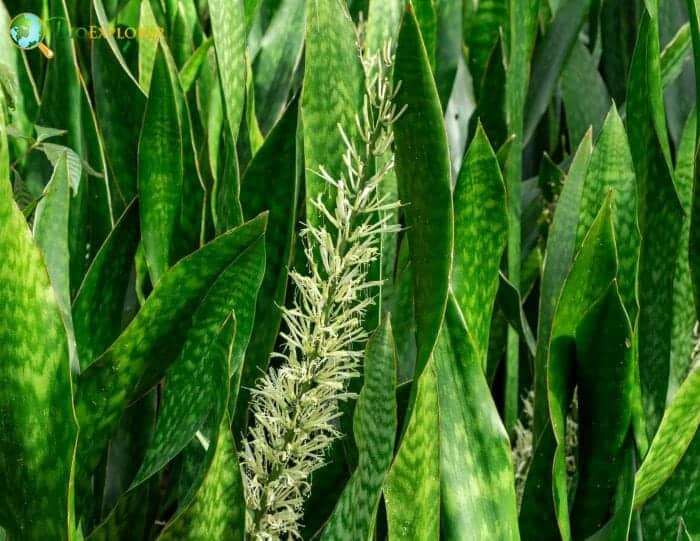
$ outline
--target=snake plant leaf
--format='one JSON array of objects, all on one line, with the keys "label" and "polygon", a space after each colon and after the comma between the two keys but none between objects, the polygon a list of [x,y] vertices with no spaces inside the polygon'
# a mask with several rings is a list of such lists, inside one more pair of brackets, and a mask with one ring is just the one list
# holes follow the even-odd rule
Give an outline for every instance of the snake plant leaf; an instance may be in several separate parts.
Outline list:
[{"label": "snake plant leaf", "polygon": [[600,73],[595,59],[584,43],[576,40],[562,72],[561,81],[561,88],[570,142],[576,145],[584,136],[589,127],[593,127],[594,137],[598,134],[611,105],[611,100],[608,88]]},{"label": "snake plant leaf", "polygon": [[633,381],[632,330],[617,284],[615,282],[605,294],[585,315],[576,329],[576,373],[578,393],[578,452],[576,492],[571,512],[572,520],[572,531],[574,538],[586,538],[602,528],[614,507],[614,497],[620,475],[624,474],[623,465],[630,450],[631,441],[628,437],[631,417],[631,404],[630,395]]},{"label": "snake plant leaf", "polygon": [[[576,339],[577,330],[584,320],[587,313],[602,302],[616,276],[618,267],[611,205],[612,194],[609,193],[580,248],[564,284],[555,311],[551,328],[547,376],[548,400],[550,417],[557,446],[555,453],[552,473],[555,508],[561,536],[565,540],[571,540],[568,504],[565,461],[566,416],[572,396],[573,378],[577,365],[577,354],[580,347]],[[597,272],[591,273],[592,268]]]},{"label": "snake plant leaf", "polygon": [[665,404],[669,377],[669,360],[671,345],[673,278],[682,230],[683,210],[672,178],[669,146],[664,117],[660,78],[658,21],[644,14],[631,69],[627,105],[627,121],[630,146],[637,176],[639,199],[639,222],[642,240],[640,254],[638,287],[639,303],[638,342],[639,366],[648,437],[652,437],[661,418]]},{"label": "snake plant leaf", "polygon": [[77,294],[73,305],[72,312],[78,352],[83,371],[106,350],[118,336],[121,330],[123,308],[130,274],[124,270],[129,269],[134,259],[139,239],[138,208],[136,202],[132,202],[121,217],[95,257]]},{"label": "snake plant leaf", "polygon": [[[71,18],[65,0],[50,0],[49,5],[50,12],[54,15],[51,21],[55,61],[48,64],[37,122],[44,126],[66,130],[66,134],[56,139],[55,143],[67,146],[80,156],[84,156],[84,146],[82,138],[82,89],[74,41],[70,35]],[[71,200],[69,216],[70,282],[71,293],[74,294],[83,278],[86,269],[87,253],[87,190],[84,173],[79,186],[71,195]]]},{"label": "snake plant leaf", "polygon": [[218,539],[242,540],[244,536],[245,516],[245,505],[243,497],[243,484],[236,451],[231,433],[229,429],[230,422],[226,416],[222,422],[218,434],[214,456],[201,486],[189,506],[168,525],[158,539],[162,541],[174,540],[203,541]]},{"label": "snake plant leaf", "polygon": [[153,482],[140,486],[138,491],[131,492],[119,500],[116,506],[102,522],[85,537],[86,541],[117,541],[123,539],[142,538],[148,536],[157,512],[154,495],[158,494],[158,479]]},{"label": "snake plant leaf", "polygon": [[639,507],[655,493],[671,475],[686,451],[696,433],[700,420],[700,369],[695,368],[688,376],[679,389],[671,403],[665,411],[657,432],[645,457],[636,475],[636,482],[635,507]]},{"label": "snake plant leaf", "polygon": [[[147,447],[143,461],[131,484],[132,492],[161,470],[191,442],[210,415],[222,416],[223,410],[220,405],[229,397],[227,382],[233,341],[236,337],[235,313],[221,321],[215,312],[222,305],[231,303],[215,303],[216,299],[212,298],[200,306],[186,343],[181,354],[166,373],[166,382],[159,414],[154,433]],[[232,265],[220,277],[229,280],[241,268],[237,265]],[[217,287],[215,283],[214,289],[223,289],[223,283]]]},{"label": "snake plant leaf", "polygon": [[[510,217],[507,250],[507,273],[509,281],[520,291],[521,233],[521,212],[522,156],[524,148],[524,111],[530,71],[530,61],[537,31],[537,16],[540,0],[518,0],[509,4],[508,15],[508,53],[505,91],[506,91],[505,109],[508,122],[508,134],[514,137],[504,168],[504,177],[507,191]],[[510,434],[516,421],[519,398],[519,341],[515,329],[508,329],[505,375],[504,417],[506,428]]]},{"label": "snake plant leaf", "polygon": [[194,82],[208,57],[209,48],[213,45],[213,38],[208,38],[202,42],[184,64],[180,71],[180,77],[182,84],[183,91],[187,93]]},{"label": "snake plant leaf", "polygon": [[689,23],[684,23],[678,30],[670,42],[666,45],[661,53],[660,61],[662,86],[665,90],[680,76],[686,64],[691,57],[692,47],[690,27]]},{"label": "snake plant leaf", "polygon": [[695,539],[700,531],[700,481],[697,476],[700,469],[700,432],[696,432],[691,443],[680,462],[673,471],[673,475],[662,485],[660,489],[644,506],[641,511],[641,515],[644,539],[648,539],[652,541],[662,541],[673,537],[679,529],[679,522],[683,522],[692,539]]},{"label": "snake plant leaf", "polygon": [[416,378],[420,375],[430,355],[438,335],[447,301],[453,244],[453,215],[449,153],[441,106],[416,17],[409,5],[405,14],[399,37],[394,70],[394,81],[401,84],[396,100],[398,107],[406,107],[405,113],[394,124],[396,169],[400,199],[406,206],[404,210],[412,265],[417,345]]},{"label": "snake plant leaf", "polygon": [[234,420],[235,434],[243,433],[248,394],[260,372],[266,368],[275,344],[281,321],[281,312],[279,308],[284,302],[287,290],[287,270],[292,265],[294,230],[297,220],[297,204],[303,176],[301,168],[303,161],[303,138],[297,133],[299,102],[294,101],[270,133],[244,173],[241,188],[241,202],[245,218],[249,219],[263,211],[269,211],[269,219],[265,237],[266,264],[265,273],[258,297],[252,334],[246,353],[241,375],[239,402],[236,406],[237,412]]},{"label": "snake plant leaf", "polygon": [[154,385],[181,351],[187,331],[192,325],[193,315],[210,287],[227,267],[263,235],[266,223],[266,216],[261,216],[219,237],[184,259],[166,273],[129,326],[106,352],[81,374],[76,401],[76,411],[84,438],[78,452],[80,469],[79,474],[85,478],[94,468],[126,405],[137,396]]},{"label": "snake plant leaf", "polygon": [[411,4],[413,8],[415,16],[423,41],[431,70],[435,70],[438,25],[436,7],[436,2],[433,0],[411,0]]},{"label": "snake plant leaf", "polygon": [[[548,236],[541,286],[537,336],[544,337],[550,335],[553,316],[557,301],[577,250],[576,233],[585,180],[592,154],[592,136],[590,130],[579,146],[571,164],[556,208]],[[539,438],[548,422],[548,416],[546,396],[546,364],[548,356],[549,344],[548,339],[538,339],[535,361],[535,404],[533,426],[535,437]]]},{"label": "snake plant leaf", "polygon": [[[264,239],[260,238],[228,267],[211,287],[194,316],[193,322],[180,355],[165,374],[165,388],[161,400],[159,417],[154,436],[135,483],[140,483],[161,469],[171,459],[186,446],[193,437],[212,408],[212,398],[221,392],[221,380],[227,397],[228,389],[225,383],[230,375],[240,370],[252,329],[257,295],[263,276],[265,265]],[[231,351],[230,366],[225,366],[216,356],[217,348],[213,346],[220,342],[226,345]],[[231,336],[226,322],[232,312],[235,318],[235,336]],[[223,372],[223,376],[217,375],[217,371]],[[213,348],[212,358],[208,356]]]},{"label": "snake plant leaf", "polygon": [[463,57],[462,32],[462,23],[461,19],[462,3],[449,0],[434,0],[437,19],[437,34],[435,60],[435,76],[438,93],[443,109],[447,107],[454,85],[459,62]]},{"label": "snake plant leaf", "polygon": [[301,0],[283,0],[275,12],[261,40],[261,47],[253,62],[253,82],[257,116],[263,133],[269,133],[282,114],[293,86],[295,74],[300,68],[303,48],[305,17],[305,2]]},{"label": "snake plant leaf", "polygon": [[623,124],[614,104],[606,118],[594,147],[584,184],[578,223],[576,245],[580,244],[595,218],[600,202],[608,191],[612,191],[613,218],[616,236],[620,241],[617,247],[619,266],[618,283],[623,302],[631,320],[635,320],[638,308],[636,296],[637,269],[639,258],[640,234],[637,219],[637,188],[633,163]]},{"label": "snake plant leaf", "polygon": [[686,215],[683,225],[678,256],[674,274],[672,311],[673,315],[669,381],[667,395],[667,404],[670,402],[689,370],[693,358],[689,353],[692,347],[692,333],[696,320],[689,261],[689,253],[690,221],[687,217],[691,215],[692,207],[692,188],[695,163],[695,142],[697,117],[692,111],[684,128],[677,154],[674,181]]},{"label": "snake plant leaf", "polygon": [[[689,245],[689,258],[694,295],[696,314],[700,314],[700,193],[700,168],[696,167],[694,172]],[[700,70],[700,2],[696,0],[688,0],[689,21],[693,46],[693,52],[696,80],[696,95],[700,95],[700,78],[698,74]],[[700,108],[696,107],[695,111],[697,116],[696,133],[696,149],[700,135]]]},{"label": "snake plant leaf", "polygon": [[[3,225],[0,242],[3,264],[0,268],[0,280],[4,285],[0,290],[0,349],[3,360],[3,376],[0,380],[0,472],[4,488],[0,497],[0,525],[14,538],[32,540],[44,539],[69,540],[69,526],[73,522],[72,473],[77,433],[77,426],[73,406],[68,344],[59,302],[50,283],[45,264],[27,226],[24,216],[14,202],[9,177],[5,175],[0,181],[0,221]],[[0,149],[6,149],[4,115],[0,106]]]},{"label": "snake plant leaf", "polygon": [[[154,39],[147,39],[139,41],[138,56],[138,85],[143,89],[149,89],[155,57],[158,46],[158,40]],[[143,28],[159,28],[158,23],[152,9],[150,2],[140,2],[139,25]]]},{"label": "snake plant leaf", "polygon": [[536,353],[536,341],[522,306],[523,302],[519,293],[511,283],[507,279],[503,273],[499,271],[499,280],[495,303],[501,311],[503,317],[511,327],[517,330],[530,355],[534,358]]},{"label": "snake plant leaf", "polygon": [[358,465],[342,494],[321,538],[325,540],[368,539],[371,535],[385,477],[392,461],[397,420],[397,409],[395,392],[396,376],[396,357],[393,337],[389,319],[385,318],[367,343],[364,361],[364,383],[355,408],[353,432],[359,452]]},{"label": "snake plant leaf", "polygon": [[246,64],[245,55],[245,43],[246,39],[244,5],[242,0],[208,0],[209,9],[217,61],[219,79],[224,100],[224,108],[232,139],[236,140],[244,109]]},{"label": "snake plant leaf", "polygon": [[[126,66],[115,44],[110,43],[110,39],[100,39],[92,42],[91,55],[92,79],[95,91],[95,111],[104,143],[109,172],[114,188],[112,195],[115,212],[118,216],[137,193],[137,176],[138,138],[134,135],[140,133],[146,101],[144,94]],[[157,46],[157,40],[143,40],[139,47],[139,51],[146,46]],[[94,2],[95,17],[99,20],[101,2]],[[149,78],[144,88],[150,88],[150,69]],[[145,1],[142,5],[150,4]]]},{"label": "snake plant leaf", "polygon": [[389,538],[393,540],[431,541],[439,538],[440,524],[440,456],[439,439],[434,433],[439,423],[438,398],[438,385],[435,361],[432,356],[415,382],[416,392],[415,403],[403,437],[386,480],[384,488],[384,497],[386,504]]},{"label": "snake plant leaf", "polygon": [[441,531],[446,539],[462,539],[468,531],[470,536],[479,539],[496,538],[506,540],[519,539],[515,492],[509,441],[483,372],[481,354],[474,346],[455,298],[451,296],[448,304],[444,323],[434,351],[438,382],[439,424],[431,430],[439,432],[440,474]]},{"label": "snake plant leaf", "polygon": [[72,371],[79,372],[75,355],[75,342],[71,311],[69,229],[70,199],[69,174],[67,163],[67,153],[63,152],[58,159],[54,168],[53,174],[45,189],[43,196],[36,207],[33,226],[34,239],[41,252],[47,268],[53,289],[57,298],[68,337]]},{"label": "snake plant leaf", "polygon": [[[81,80],[81,90],[82,116],[85,145],[84,150],[85,156],[81,166],[85,168],[87,175],[86,179],[88,192],[87,203],[88,242],[89,246],[88,253],[89,265],[116,223],[115,218],[113,199],[113,183],[110,175],[105,153],[104,142],[97,121],[92,99],[84,82]],[[96,170],[92,170],[91,164],[95,165]]]},{"label": "snake plant leaf", "polygon": [[139,143],[138,173],[141,229],[145,257],[153,284],[157,282],[175,261],[174,238],[178,222],[183,185],[183,141],[174,87],[175,82],[171,77],[162,44],[156,54],[152,78]]},{"label": "snake plant leaf", "polygon": [[484,76],[479,87],[481,96],[479,100],[471,122],[478,118],[495,148],[503,145],[507,138],[507,121],[505,113],[505,90],[506,70],[504,62],[504,53],[502,37],[499,36],[493,47],[491,53],[488,57]]},{"label": "snake plant leaf", "polygon": [[368,49],[374,51],[380,50],[383,45],[390,42],[396,44],[400,28],[404,5],[401,0],[374,0],[370,1],[367,16],[366,42]]},{"label": "snake plant leaf", "polygon": [[618,539],[629,539],[633,513],[633,502],[635,491],[635,473],[636,451],[631,443],[626,445],[621,464],[621,475],[618,484],[615,505],[615,510],[609,521],[600,529],[594,534],[586,539],[586,541],[614,541]]},{"label": "snake plant leaf", "polygon": [[542,41],[536,45],[532,61],[530,82],[525,110],[524,129],[524,138],[525,144],[529,141],[542,116],[546,110],[566,62],[578,38],[580,28],[585,20],[591,5],[591,0],[567,0],[557,11],[554,19],[550,24]]},{"label": "snake plant leaf", "polygon": [[356,45],[354,28],[344,2],[337,0],[307,3],[305,25],[306,30],[304,83],[301,101],[301,116],[303,127],[306,180],[305,184],[307,221],[312,225],[319,225],[322,220],[320,213],[311,202],[321,196],[331,208],[335,198],[327,183],[316,175],[322,165],[333,178],[338,178],[344,169],[342,151],[344,144],[338,125],[342,126],[351,141],[355,141],[357,134],[355,115],[360,108],[363,74]]},{"label": "snake plant leaf", "polygon": [[501,258],[506,244],[508,221],[505,188],[496,156],[480,124],[464,159],[453,193],[455,243],[451,278],[452,290],[463,314],[478,357],[485,364],[494,299],[499,283],[499,270]]},{"label": "snake plant leaf", "polygon": [[[478,102],[487,97],[480,92],[482,82],[486,80],[485,74],[492,55],[502,29],[504,35],[508,35],[508,3],[504,0],[485,0],[479,2],[475,13],[469,16],[465,13],[463,22],[464,26],[463,35],[466,48],[468,52],[468,66],[474,82],[475,96]],[[468,10],[466,2],[464,9]]]}]

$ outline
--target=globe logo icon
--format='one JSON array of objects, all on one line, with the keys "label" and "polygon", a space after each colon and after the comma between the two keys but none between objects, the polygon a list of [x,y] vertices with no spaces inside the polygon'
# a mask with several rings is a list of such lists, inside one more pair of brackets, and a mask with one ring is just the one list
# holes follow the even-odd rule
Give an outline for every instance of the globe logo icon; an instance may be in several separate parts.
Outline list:
[{"label": "globe logo icon", "polygon": [[43,22],[36,14],[26,12],[15,16],[10,23],[9,30],[10,37],[16,46],[24,50],[29,50],[37,48],[48,58],[53,58],[53,52],[42,43],[45,33]]}]

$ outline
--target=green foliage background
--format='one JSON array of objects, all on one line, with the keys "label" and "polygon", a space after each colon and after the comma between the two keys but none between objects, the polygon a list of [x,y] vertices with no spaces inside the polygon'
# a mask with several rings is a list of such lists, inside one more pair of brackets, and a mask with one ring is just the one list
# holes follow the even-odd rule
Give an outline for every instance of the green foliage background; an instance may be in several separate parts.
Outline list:
[{"label": "green foliage background", "polygon": [[[697,328],[700,292],[699,108],[700,4],[697,0],[150,0],[4,0],[0,4],[0,540],[244,540],[245,502],[237,452],[249,421],[250,392],[276,345],[290,268],[301,264],[297,240],[300,223],[324,220],[310,202],[321,195],[331,205],[334,197],[315,172],[321,167],[340,176],[344,146],[338,124],[354,139],[365,83],[354,27],[361,27],[361,46],[371,52],[393,43],[397,107],[407,108],[394,127],[396,167],[381,188],[405,205],[388,217],[404,230],[383,236],[381,264],[370,275],[382,281],[376,309],[364,323],[374,333],[367,346],[358,399],[344,409],[340,439],[312,479],[303,537],[346,540],[681,540],[700,538],[700,378]],[[53,60],[15,47],[6,31],[13,16],[29,10],[44,18]],[[81,39],[75,28],[100,28],[98,39]],[[119,39],[126,28],[140,29],[139,39]]]}]

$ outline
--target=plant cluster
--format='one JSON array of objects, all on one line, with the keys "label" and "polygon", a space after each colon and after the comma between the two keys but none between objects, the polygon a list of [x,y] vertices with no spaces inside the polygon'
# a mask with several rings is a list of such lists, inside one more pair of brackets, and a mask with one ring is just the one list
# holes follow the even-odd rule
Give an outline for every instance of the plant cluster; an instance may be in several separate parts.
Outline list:
[{"label": "plant cluster", "polygon": [[0,541],[364,540],[689,541],[700,536],[700,214],[700,109],[700,0],[23,0],[0,0]]}]

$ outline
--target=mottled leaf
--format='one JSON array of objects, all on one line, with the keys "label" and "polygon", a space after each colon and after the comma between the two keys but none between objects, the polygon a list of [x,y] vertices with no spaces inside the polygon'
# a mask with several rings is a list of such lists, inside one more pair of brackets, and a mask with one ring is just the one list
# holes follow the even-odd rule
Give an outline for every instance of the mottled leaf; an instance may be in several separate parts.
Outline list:
[{"label": "mottled leaf", "polygon": [[636,483],[635,506],[639,507],[660,488],[671,475],[694,437],[700,422],[700,369],[695,368],[688,376],[679,389],[671,403],[665,411],[658,430],[642,463],[636,475]]},{"label": "mottled leaf", "polygon": [[95,359],[107,349],[118,336],[122,327],[122,314],[127,287],[139,237],[138,216],[138,205],[134,202],[127,209],[119,220],[94,259],[79,290],[73,305],[73,320],[79,357],[82,370],[86,369]]},{"label": "mottled leaf", "polygon": [[471,538],[484,539],[519,540],[514,483],[509,441],[483,372],[481,353],[475,349],[455,299],[451,297],[448,303],[445,321],[435,348],[434,355],[437,370],[439,405],[439,425],[429,430],[427,436],[439,431],[440,473],[441,533],[448,539],[462,539],[468,531]]},{"label": "mottled leaf", "polygon": [[464,159],[453,194],[455,243],[451,280],[452,289],[463,315],[479,360],[485,364],[494,299],[498,286],[500,261],[506,242],[508,220],[505,189],[496,156],[480,125]]},{"label": "mottled leaf", "polygon": [[395,388],[396,381],[394,341],[388,317],[379,326],[368,342],[364,359],[364,383],[355,408],[353,432],[359,453],[358,466],[346,486],[322,536],[323,540],[370,539],[384,479],[392,461],[397,420]]},{"label": "mottled leaf", "polygon": [[405,14],[399,38],[394,71],[394,81],[402,83],[396,101],[399,107],[406,107],[405,112],[394,126],[396,165],[400,200],[407,205],[404,209],[413,275],[417,349],[416,377],[420,375],[431,353],[441,325],[447,300],[449,276],[452,256],[453,224],[449,154],[441,107],[416,18],[409,6]]},{"label": "mottled leaf", "polygon": [[431,357],[415,384],[417,390],[415,404],[399,448],[388,475],[384,489],[384,496],[386,504],[389,536],[391,540],[432,541],[439,538],[440,518],[440,452],[439,439],[435,432],[439,422],[437,377],[435,362]]},{"label": "mottled leaf", "polygon": [[246,64],[245,57],[245,21],[243,0],[208,0],[218,68],[219,79],[224,100],[224,107],[231,135],[235,141],[237,136],[244,109]]},{"label": "mottled leaf", "polygon": [[84,438],[78,452],[81,480],[85,478],[95,466],[125,407],[131,400],[155,384],[180,352],[198,306],[211,286],[226,268],[264,233],[265,217],[260,217],[220,237],[184,259],[166,273],[129,326],[108,350],[81,374],[76,402],[76,411]]},{"label": "mottled leaf", "polygon": [[[0,267],[0,281],[4,284],[0,291],[0,354],[3,360],[3,375],[0,381],[0,474],[4,489],[0,497],[0,524],[14,538],[32,540],[46,539],[67,540],[72,519],[72,470],[77,429],[73,407],[68,345],[59,302],[50,283],[45,264],[28,228],[24,216],[14,202],[6,164],[0,167],[5,174],[0,180],[0,252],[3,263]],[[4,113],[0,106],[0,149],[6,149]]]},{"label": "mottled leaf", "polygon": [[175,261],[174,238],[178,221],[183,185],[183,142],[174,87],[175,82],[171,77],[163,48],[160,46],[157,51],[139,144],[138,176],[139,188],[141,231],[145,256],[152,282],[156,283]]}]

